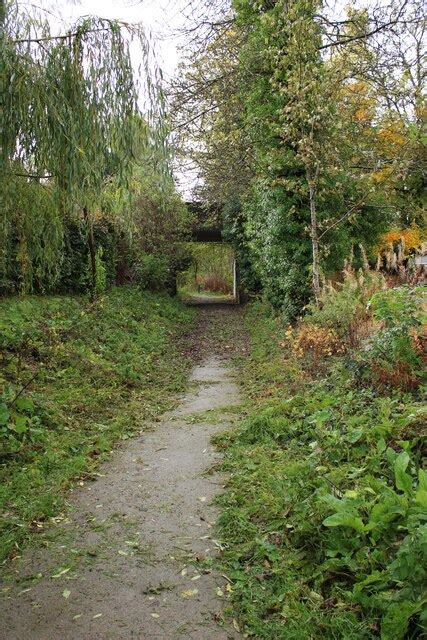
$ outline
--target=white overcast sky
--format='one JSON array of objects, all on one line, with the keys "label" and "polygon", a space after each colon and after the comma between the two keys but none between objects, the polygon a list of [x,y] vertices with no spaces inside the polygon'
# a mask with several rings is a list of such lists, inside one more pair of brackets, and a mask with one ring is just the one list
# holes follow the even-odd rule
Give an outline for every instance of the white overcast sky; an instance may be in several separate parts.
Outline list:
[{"label": "white overcast sky", "polygon": [[[176,70],[179,59],[179,40],[173,32],[183,24],[184,18],[182,12],[183,7],[188,3],[184,0],[79,0],[75,2],[68,0],[59,0],[56,5],[58,11],[67,25],[74,23],[80,17],[90,15],[116,19],[132,23],[141,23],[147,31],[151,32],[156,41],[156,49],[160,65],[165,76],[170,77]],[[51,3],[41,1],[46,6]]]}]

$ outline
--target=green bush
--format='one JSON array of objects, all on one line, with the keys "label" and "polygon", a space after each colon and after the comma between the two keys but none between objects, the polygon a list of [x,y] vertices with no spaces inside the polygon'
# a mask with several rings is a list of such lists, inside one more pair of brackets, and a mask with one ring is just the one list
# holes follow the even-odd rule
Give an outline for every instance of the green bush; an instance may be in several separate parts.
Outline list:
[{"label": "green bush", "polygon": [[304,321],[332,329],[351,347],[357,346],[366,330],[366,324],[370,317],[367,307],[368,302],[373,292],[385,286],[383,275],[376,272],[361,270],[357,273],[351,270],[345,270],[343,282],[334,284],[326,283],[321,292],[320,305],[310,304],[307,308],[307,313],[304,317]]},{"label": "green bush", "polygon": [[158,256],[151,254],[142,253],[139,257],[135,267],[136,281],[142,289],[148,289],[152,291],[159,291],[167,289],[167,284],[170,279],[169,262],[163,255]]},{"label": "green bush", "polygon": [[420,288],[401,287],[385,290],[377,293],[372,297],[370,304],[374,319],[381,323],[381,327],[366,340],[362,357],[369,365],[374,380],[385,385],[398,386],[405,388],[416,387],[421,382],[422,372],[422,363],[420,350],[417,346],[417,332],[423,321],[422,301]]}]

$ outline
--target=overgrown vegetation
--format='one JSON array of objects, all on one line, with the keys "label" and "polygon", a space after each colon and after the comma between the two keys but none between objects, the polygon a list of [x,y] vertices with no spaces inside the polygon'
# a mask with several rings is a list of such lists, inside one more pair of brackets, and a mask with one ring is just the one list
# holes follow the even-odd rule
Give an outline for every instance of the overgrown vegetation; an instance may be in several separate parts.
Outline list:
[{"label": "overgrown vegetation", "polygon": [[181,295],[196,295],[201,293],[227,295],[233,294],[233,283],[234,253],[232,247],[226,244],[212,243],[189,243],[186,245],[191,261],[189,268],[179,274],[177,281],[178,290]]},{"label": "overgrown vegetation", "polygon": [[93,476],[98,465],[108,454],[114,443],[125,439],[172,404],[174,395],[186,382],[187,362],[180,350],[180,336],[190,325],[192,314],[169,297],[140,292],[135,288],[123,287],[92,304],[84,297],[29,297],[3,300],[0,304],[1,354],[0,437],[1,487],[0,498],[2,513],[0,538],[2,559],[18,551],[31,532],[39,530],[64,508],[63,490],[73,481]]},{"label": "overgrown vegetation", "polygon": [[[23,7],[13,0],[3,0],[0,6],[0,78],[1,100],[0,140],[0,193],[2,213],[0,228],[0,294],[91,291],[93,298],[113,284],[138,281],[145,287],[173,290],[177,271],[183,259],[180,242],[186,232],[189,216],[172,180],[159,72],[150,40],[140,25],[87,16],[58,35],[52,25],[52,13],[34,5]],[[130,51],[132,45],[140,53],[141,73],[136,73]],[[144,110],[138,105],[144,97]]]},{"label": "overgrown vegetation", "polygon": [[[252,337],[251,359],[240,362],[241,375],[249,398],[248,415],[234,433],[221,436],[217,443],[225,452],[224,468],[231,474],[226,493],[221,499],[220,534],[223,546],[222,569],[230,579],[233,614],[242,630],[252,637],[294,639],[340,638],[397,640],[421,637],[427,620],[426,577],[427,477],[423,468],[425,453],[426,421],[422,382],[423,352],[419,344],[423,312],[418,291],[407,288],[387,289],[375,275],[348,272],[343,287],[326,289],[320,310],[314,306],[297,326],[286,328],[282,318],[258,302],[250,309],[247,325]],[[347,331],[353,322],[363,326],[361,331]]]},{"label": "overgrown vegetation", "polygon": [[[426,111],[422,51],[425,23],[421,0],[399,0],[343,9],[318,0],[188,0],[185,11],[196,6],[202,18],[186,32],[188,60],[172,83],[170,101],[166,101],[151,42],[140,25],[88,16],[56,35],[49,10],[11,0],[0,1],[0,295],[0,378],[1,558],[17,556],[32,532],[42,529],[64,510],[64,489],[76,481],[92,477],[113,446],[167,408],[185,380],[186,357],[178,345],[193,315],[170,298],[142,290],[176,292],[177,273],[183,293],[231,293],[234,255],[245,288],[262,299],[247,314],[253,352],[238,363],[248,398],[247,417],[233,433],[218,438],[230,474],[219,524],[224,549],[222,563],[237,625],[248,636],[273,640],[361,639],[404,640],[421,637],[427,622],[427,477],[422,467],[425,450],[425,339],[422,292],[425,270],[414,258],[425,253],[425,138],[422,127]],[[193,193],[202,199],[187,209],[172,177],[170,140],[198,167],[201,179]],[[200,343],[246,354],[234,326],[219,313]],[[221,228],[229,245],[186,245],[194,214],[207,230]],[[139,49],[140,75],[130,52]],[[166,119],[165,103],[174,105]]]},{"label": "overgrown vegetation", "polygon": [[421,51],[425,28],[421,1],[377,3],[343,9],[318,0],[234,0],[214,3],[217,12],[203,23],[205,37],[194,41],[188,60],[174,86],[176,129],[182,136],[183,152],[191,157],[204,181],[200,190],[205,199],[219,207],[228,236],[235,248],[244,284],[295,319],[312,296],[319,297],[322,276],[341,270],[352,245],[362,243],[373,265],[379,236],[393,225],[397,231],[425,222],[425,204],[422,185],[425,168],[425,142],[422,123],[425,116],[425,79]]}]

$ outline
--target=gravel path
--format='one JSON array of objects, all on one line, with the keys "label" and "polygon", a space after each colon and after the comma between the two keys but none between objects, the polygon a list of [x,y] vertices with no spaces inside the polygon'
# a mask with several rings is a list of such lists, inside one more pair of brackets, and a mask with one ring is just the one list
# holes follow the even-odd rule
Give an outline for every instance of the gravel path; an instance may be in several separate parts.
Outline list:
[{"label": "gravel path", "polygon": [[[211,436],[227,427],[226,408],[239,403],[238,389],[225,362],[217,356],[206,357],[192,372],[189,390],[175,410],[165,416],[149,430],[128,441],[100,469],[100,477],[94,482],[82,483],[72,494],[72,514],[51,529],[49,547],[26,551],[15,564],[13,582],[6,585],[2,602],[2,628],[0,636],[3,640],[34,640],[161,639],[224,640],[240,637],[234,629],[220,625],[226,590],[226,579],[209,571],[209,559],[217,552],[218,542],[214,540],[212,526],[216,516],[212,501],[221,490],[223,478],[216,473],[206,473],[219,459],[210,442]],[[224,418],[212,424],[195,415],[210,409],[224,410]]]}]

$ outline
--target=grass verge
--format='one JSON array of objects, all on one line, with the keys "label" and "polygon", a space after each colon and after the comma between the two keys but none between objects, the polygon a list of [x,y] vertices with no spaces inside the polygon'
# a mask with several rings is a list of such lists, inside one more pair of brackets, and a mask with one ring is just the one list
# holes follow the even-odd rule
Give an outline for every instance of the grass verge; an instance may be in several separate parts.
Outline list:
[{"label": "grass verge", "polygon": [[140,292],[135,288],[114,289],[91,306],[83,297],[50,296],[3,299],[0,304],[1,353],[0,385],[1,480],[0,501],[2,511],[0,533],[1,560],[17,553],[24,542],[64,509],[64,491],[72,481],[93,476],[100,461],[106,458],[114,444],[124,439],[171,406],[177,393],[185,387],[189,360],[182,352],[180,338],[192,324],[193,313],[169,297]]},{"label": "grass verge", "polygon": [[322,638],[396,640],[422,637],[426,620],[427,512],[427,475],[421,470],[426,434],[420,397],[396,392],[386,397],[356,381],[348,356],[331,358],[319,378],[314,378],[292,351],[283,348],[284,326],[260,306],[254,306],[246,318],[252,341],[250,357],[240,360],[241,377],[248,401],[247,417],[233,432],[219,436],[215,442],[225,452],[223,467],[230,475],[226,491],[220,499],[219,535],[225,550],[221,557],[221,570],[230,578],[230,602],[234,618],[246,636],[266,639],[307,640]]}]

